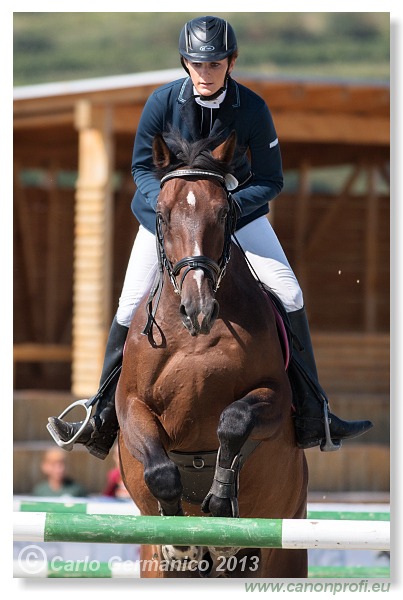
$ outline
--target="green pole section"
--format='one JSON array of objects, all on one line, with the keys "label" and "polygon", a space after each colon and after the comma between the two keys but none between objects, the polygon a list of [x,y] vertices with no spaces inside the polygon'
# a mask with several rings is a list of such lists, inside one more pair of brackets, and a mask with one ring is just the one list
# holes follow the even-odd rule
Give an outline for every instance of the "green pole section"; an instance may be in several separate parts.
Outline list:
[{"label": "green pole section", "polygon": [[47,514],[43,541],[87,542],[110,543],[190,545],[226,547],[233,546],[258,548],[265,547],[282,548],[282,520],[248,519],[221,518],[205,517],[176,517],[136,516],[69,514]]},{"label": "green pole section", "polygon": [[352,566],[327,566],[310,566],[308,569],[308,577],[311,578],[390,578],[390,571],[389,567],[364,566],[360,567]]},{"label": "green pole section", "polygon": [[98,578],[112,578],[112,572],[107,563],[97,563],[95,568],[89,568],[88,565],[80,564],[77,562],[68,562],[56,562],[49,566],[48,578],[87,578],[91,579]]},{"label": "green pole section", "polygon": [[384,512],[365,512],[343,511],[308,511],[308,519],[317,519],[324,520],[322,519],[335,520],[352,520],[354,521],[361,520],[390,521],[390,513]]},{"label": "green pole section", "polygon": [[21,503],[20,512],[41,512],[64,513],[74,513],[85,514],[87,510],[87,503],[75,503],[45,502],[39,502],[33,502]]}]

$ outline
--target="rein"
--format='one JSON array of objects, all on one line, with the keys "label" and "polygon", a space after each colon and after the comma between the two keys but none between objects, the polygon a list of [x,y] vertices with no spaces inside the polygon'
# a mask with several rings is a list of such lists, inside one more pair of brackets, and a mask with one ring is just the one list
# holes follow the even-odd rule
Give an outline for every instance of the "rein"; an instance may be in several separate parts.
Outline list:
[{"label": "rein", "polygon": [[[231,194],[228,190],[225,177],[219,173],[195,169],[179,169],[169,173],[162,178],[160,184],[161,190],[167,181],[178,178],[195,177],[202,179],[215,179],[222,185],[226,192],[230,210],[227,216],[224,238],[223,252],[218,262],[204,255],[184,257],[173,265],[166,255],[163,236],[161,215],[157,213],[156,226],[156,240],[159,270],[156,277],[148,298],[147,305],[148,318],[142,334],[147,336],[151,333],[163,287],[163,271],[166,270],[176,294],[180,295],[185,277],[191,270],[202,269],[211,281],[214,293],[218,290],[226,269],[230,256],[231,236],[235,229],[236,219],[236,206]],[[178,284],[177,277],[184,267],[186,268]],[[153,307],[153,301],[156,296],[155,302]]]}]

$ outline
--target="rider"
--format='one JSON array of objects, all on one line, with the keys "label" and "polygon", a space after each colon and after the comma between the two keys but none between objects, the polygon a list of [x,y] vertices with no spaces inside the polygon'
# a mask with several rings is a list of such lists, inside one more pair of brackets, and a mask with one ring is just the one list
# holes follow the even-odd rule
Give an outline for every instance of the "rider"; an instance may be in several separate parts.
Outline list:
[{"label": "rider", "polygon": [[[188,76],[163,86],[153,92],[145,105],[136,134],[133,153],[132,172],[137,187],[132,204],[132,210],[140,224],[128,266],[118,309],[109,334],[99,390],[94,398],[96,411],[87,424],[67,422],[55,417],[49,418],[49,427],[56,440],[68,441],[82,429],[76,441],[85,445],[91,453],[100,458],[106,458],[119,428],[115,410],[114,397],[118,378],[112,375],[110,383],[107,379],[121,363],[127,332],[134,313],[153,281],[158,263],[155,240],[155,214],[160,186],[154,175],[152,156],[152,142],[155,135],[171,127],[179,130],[183,137],[189,141],[215,135],[225,138],[235,129],[237,136],[237,146],[232,165],[237,187],[231,192],[240,210],[236,235],[260,280],[279,297],[287,313],[292,330],[301,344],[294,344],[292,366],[289,371],[294,395],[296,439],[299,447],[307,448],[324,444],[326,426],[337,449],[343,439],[360,435],[372,427],[371,421],[345,421],[328,412],[328,402],[317,381],[317,372],[302,292],[280,244],[266,216],[269,210],[269,202],[279,194],[283,185],[283,177],[279,142],[268,107],[258,95],[235,81],[231,76],[238,53],[236,37],[230,24],[221,18],[208,16],[193,19],[183,26],[179,40],[181,63]],[[304,370],[294,368],[302,363]]]}]

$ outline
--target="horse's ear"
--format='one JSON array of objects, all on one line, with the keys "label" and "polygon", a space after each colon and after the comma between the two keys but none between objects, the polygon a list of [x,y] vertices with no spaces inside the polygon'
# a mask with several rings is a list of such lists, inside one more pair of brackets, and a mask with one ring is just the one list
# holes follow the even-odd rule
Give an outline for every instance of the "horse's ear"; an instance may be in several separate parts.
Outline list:
[{"label": "horse's ear", "polygon": [[153,162],[156,168],[160,169],[164,169],[168,167],[171,163],[171,153],[169,148],[163,138],[162,134],[157,134],[154,138],[152,146]]},{"label": "horse's ear", "polygon": [[237,138],[235,130],[233,130],[230,135],[222,144],[217,147],[212,151],[212,155],[217,159],[225,163],[226,164],[230,164],[232,160],[236,146]]}]

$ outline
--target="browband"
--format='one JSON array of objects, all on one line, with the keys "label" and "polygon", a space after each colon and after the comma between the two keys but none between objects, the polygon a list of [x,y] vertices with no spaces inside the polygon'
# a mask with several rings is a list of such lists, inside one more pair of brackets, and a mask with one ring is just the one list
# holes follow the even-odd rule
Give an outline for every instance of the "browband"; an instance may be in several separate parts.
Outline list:
[{"label": "browband", "polygon": [[161,189],[165,183],[170,180],[175,178],[188,177],[197,177],[206,178],[211,177],[216,179],[220,181],[220,183],[226,187],[226,181],[225,177],[215,172],[199,170],[197,169],[179,169],[169,173],[162,177],[160,183]]}]

